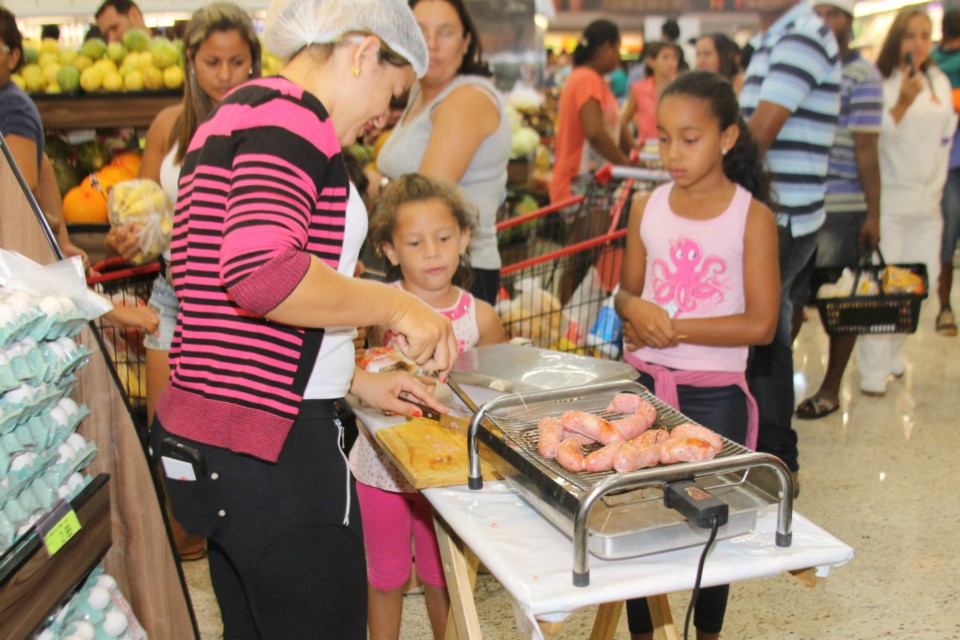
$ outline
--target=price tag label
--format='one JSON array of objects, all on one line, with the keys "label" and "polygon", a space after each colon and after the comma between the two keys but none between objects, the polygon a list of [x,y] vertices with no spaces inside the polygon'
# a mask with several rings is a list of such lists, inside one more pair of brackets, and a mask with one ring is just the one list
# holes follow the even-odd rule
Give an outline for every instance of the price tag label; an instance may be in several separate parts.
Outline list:
[{"label": "price tag label", "polygon": [[80,531],[81,527],[78,517],[70,504],[64,499],[60,499],[46,515],[37,522],[36,527],[44,541],[45,546],[50,556],[54,555],[74,536]]}]

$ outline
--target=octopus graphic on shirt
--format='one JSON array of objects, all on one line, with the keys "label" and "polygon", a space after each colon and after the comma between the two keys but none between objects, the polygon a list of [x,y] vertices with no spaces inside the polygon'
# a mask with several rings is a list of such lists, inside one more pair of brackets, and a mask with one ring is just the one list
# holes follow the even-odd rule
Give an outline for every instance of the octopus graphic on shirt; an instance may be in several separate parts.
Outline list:
[{"label": "octopus graphic on shirt", "polygon": [[660,259],[655,259],[652,264],[654,295],[656,303],[671,312],[671,317],[676,317],[682,314],[695,316],[699,316],[707,313],[723,302],[725,293],[730,288],[726,278],[720,278],[727,270],[727,263],[722,257],[712,256],[704,257],[701,246],[694,240],[681,236],[670,242],[670,259],[672,266]]}]

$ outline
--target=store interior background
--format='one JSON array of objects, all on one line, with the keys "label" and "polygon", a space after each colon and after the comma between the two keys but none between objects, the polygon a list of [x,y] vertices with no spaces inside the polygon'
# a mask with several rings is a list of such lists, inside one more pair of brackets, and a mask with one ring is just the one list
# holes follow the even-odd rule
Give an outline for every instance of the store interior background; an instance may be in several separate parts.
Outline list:
[{"label": "store interior background", "polygon": [[[667,18],[677,18],[684,43],[702,33],[725,32],[742,45],[757,31],[757,14],[741,7],[751,4],[746,0],[466,0],[482,34],[487,58],[493,63],[500,89],[508,92],[519,84],[541,88],[546,60],[545,49],[572,52],[584,27],[598,17],[613,19],[622,31],[622,56],[631,64],[638,58],[645,40],[659,39],[660,27]],[[99,3],[95,0],[5,0],[4,4],[17,16],[24,36],[39,39],[42,24],[54,23],[61,25],[61,43],[65,46],[79,46],[93,19],[92,15]],[[960,0],[915,3],[907,0],[860,0],[855,9],[855,43],[869,59],[874,55],[897,11],[904,6],[921,6],[930,14],[935,26],[934,40],[939,39],[939,23],[944,9],[960,8]],[[191,0],[142,0],[138,2],[150,27],[172,28],[177,21],[187,21],[198,3]],[[236,4],[250,10],[258,27],[262,25],[266,3],[237,0]]]}]

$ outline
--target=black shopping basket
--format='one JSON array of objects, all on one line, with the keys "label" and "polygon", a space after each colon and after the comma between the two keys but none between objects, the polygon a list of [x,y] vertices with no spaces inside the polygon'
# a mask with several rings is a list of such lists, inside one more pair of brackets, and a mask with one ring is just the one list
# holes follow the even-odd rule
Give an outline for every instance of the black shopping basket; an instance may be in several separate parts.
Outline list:
[{"label": "black shopping basket", "polygon": [[[131,407],[145,425],[146,419],[146,374],[145,353],[143,344],[144,332],[138,329],[120,329],[101,316],[95,323]],[[87,277],[87,284],[99,293],[112,301],[114,305],[139,306],[146,305],[159,269],[159,263],[134,266],[119,258],[111,258],[92,266],[98,275]]]},{"label": "black shopping basket", "polygon": [[[921,293],[884,293],[882,283],[883,273],[887,265],[878,249],[879,264],[863,263],[849,269],[853,275],[853,282],[847,295],[838,297],[820,297],[819,291],[815,300],[824,328],[829,335],[839,335],[914,333],[917,329],[921,304],[928,294],[928,282],[926,265],[918,263],[909,263],[892,265],[918,276],[922,282]],[[826,267],[815,269],[815,283],[836,283],[844,272],[844,267]],[[875,293],[857,293],[866,281],[875,283]]]}]

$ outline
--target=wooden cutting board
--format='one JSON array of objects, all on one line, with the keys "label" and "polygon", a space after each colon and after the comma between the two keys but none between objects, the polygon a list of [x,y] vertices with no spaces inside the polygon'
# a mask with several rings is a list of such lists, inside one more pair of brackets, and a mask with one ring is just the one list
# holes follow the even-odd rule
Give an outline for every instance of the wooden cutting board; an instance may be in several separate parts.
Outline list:
[{"label": "wooden cutting board", "polygon": [[[458,485],[467,483],[469,471],[466,431],[442,426],[437,421],[425,418],[415,418],[403,424],[393,427],[377,430],[376,436],[382,447],[397,466],[417,489]],[[481,445],[481,468],[484,479],[489,480],[499,478],[483,458],[490,453]]]}]

